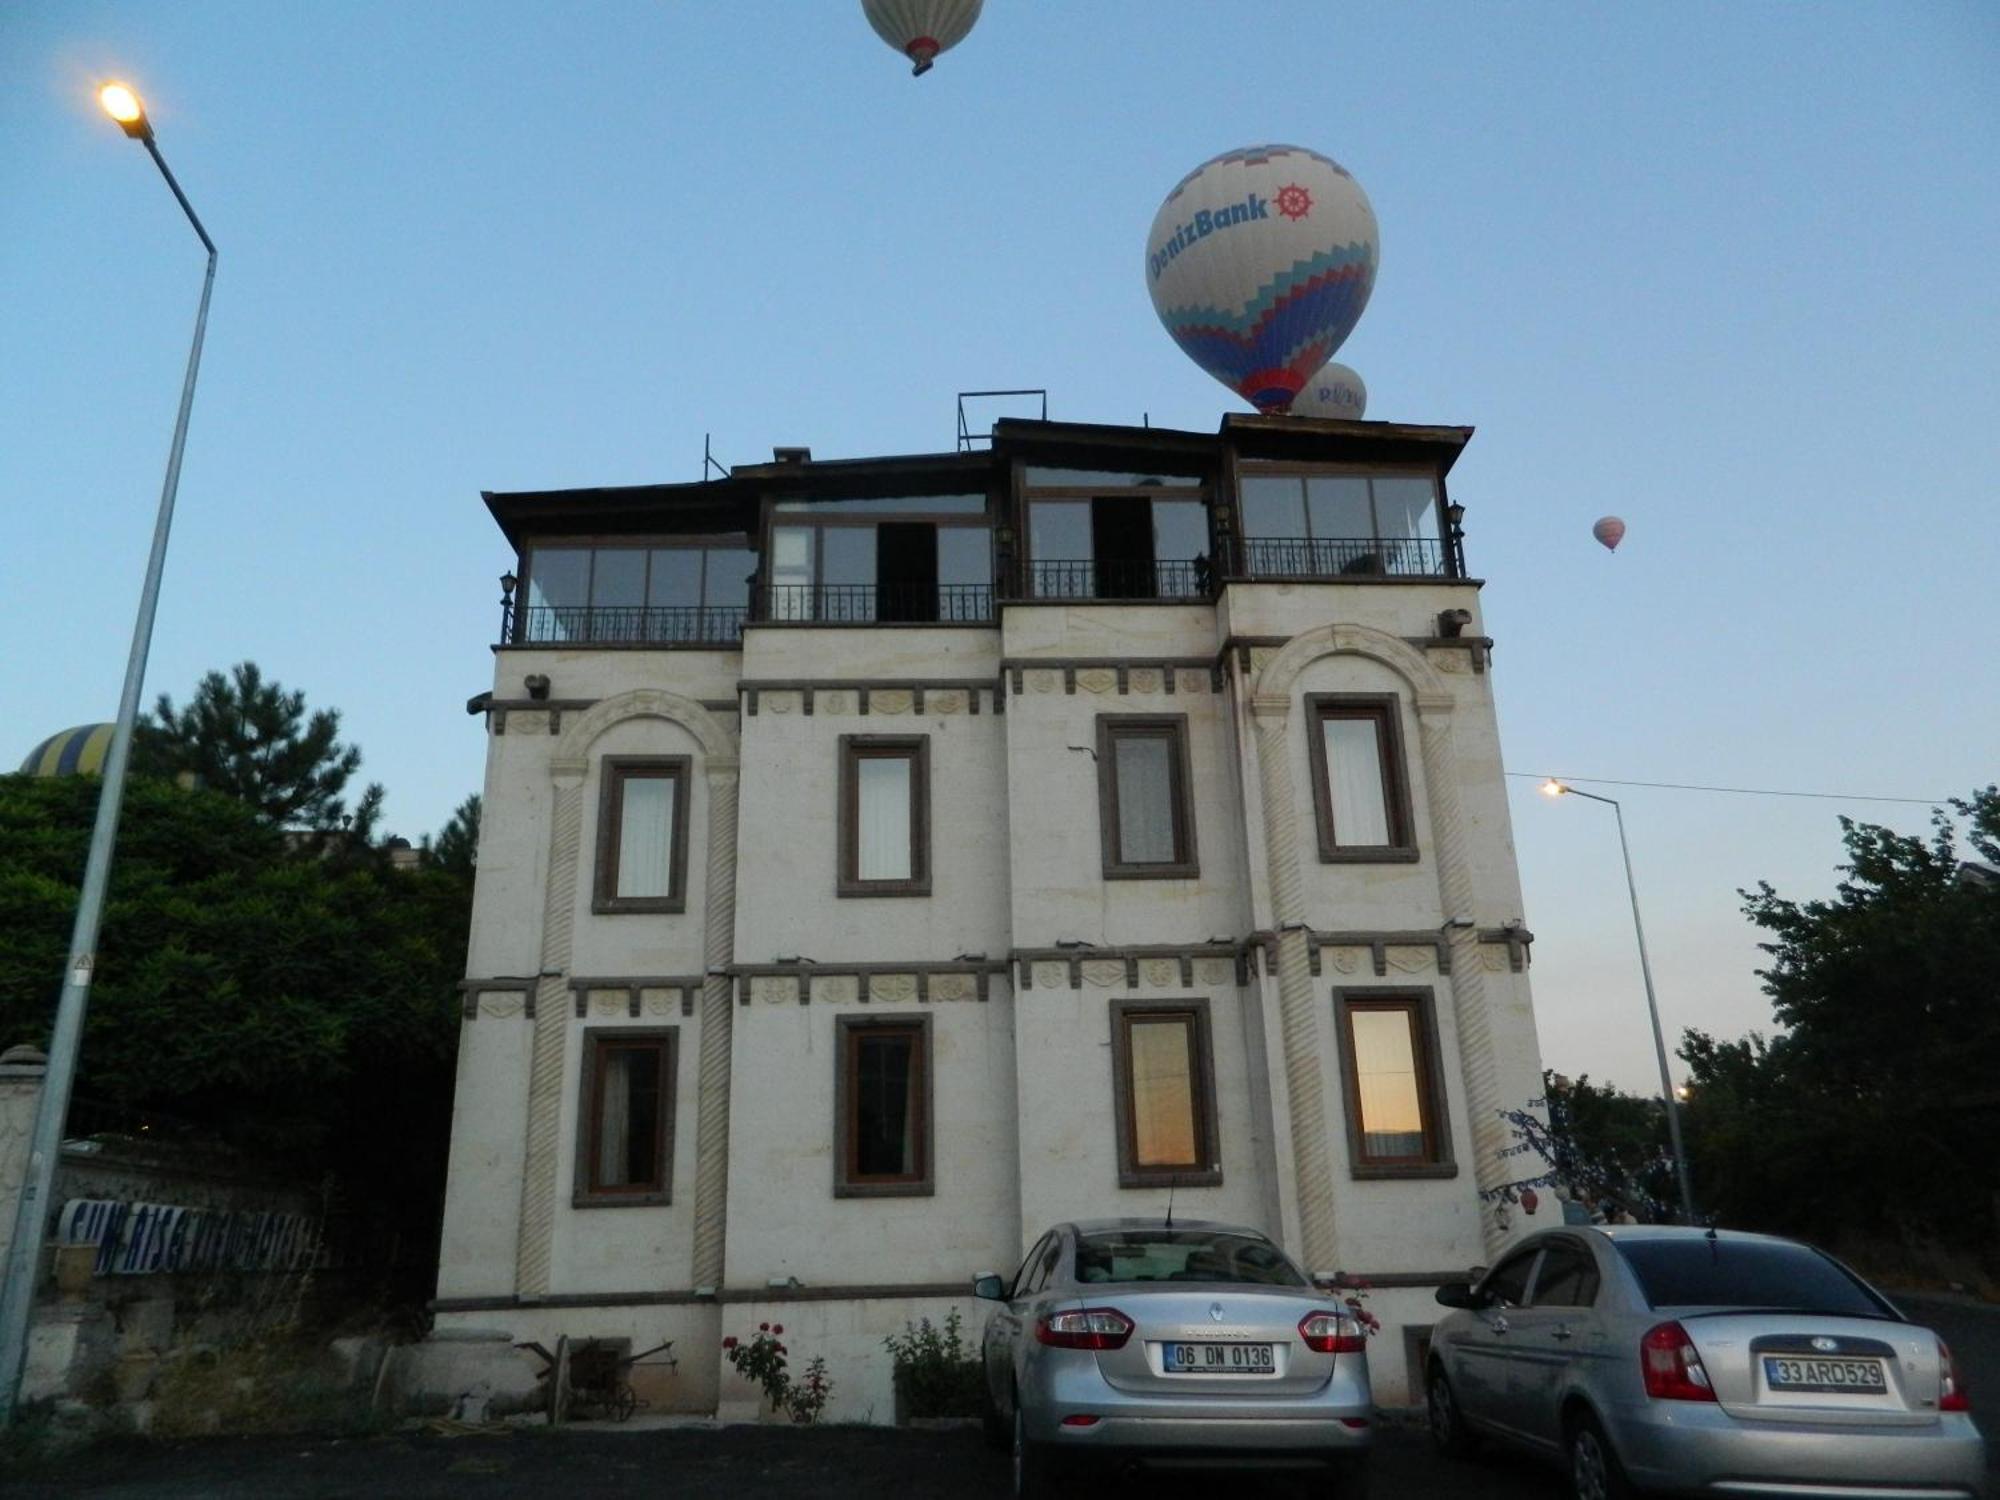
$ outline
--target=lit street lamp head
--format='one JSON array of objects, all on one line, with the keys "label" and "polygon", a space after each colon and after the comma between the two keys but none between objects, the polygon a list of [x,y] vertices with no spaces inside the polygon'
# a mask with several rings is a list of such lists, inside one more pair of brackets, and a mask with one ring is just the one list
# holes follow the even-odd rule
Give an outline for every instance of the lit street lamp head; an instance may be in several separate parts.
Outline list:
[{"label": "lit street lamp head", "polygon": [[99,94],[100,103],[107,113],[129,137],[141,140],[151,139],[152,130],[141,101],[133,90],[118,81],[105,84]]},{"label": "lit street lamp head", "polygon": [[1550,778],[1541,785],[1540,790],[1546,795],[1552,797],[1559,797],[1570,791],[1570,788],[1555,778]]}]

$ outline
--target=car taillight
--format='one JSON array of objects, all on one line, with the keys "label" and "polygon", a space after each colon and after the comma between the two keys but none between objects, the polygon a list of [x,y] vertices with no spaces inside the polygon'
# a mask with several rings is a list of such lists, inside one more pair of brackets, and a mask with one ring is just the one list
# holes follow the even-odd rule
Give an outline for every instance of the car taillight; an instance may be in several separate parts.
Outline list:
[{"label": "car taillight", "polygon": [[1134,1330],[1134,1322],[1111,1307],[1090,1309],[1045,1314],[1037,1321],[1035,1333],[1038,1342],[1051,1347],[1094,1350],[1115,1350],[1123,1347]]},{"label": "car taillight", "polygon": [[1641,1340],[1641,1365],[1646,1395],[1656,1399],[1715,1402],[1717,1398],[1698,1353],[1684,1328],[1677,1322],[1668,1322],[1650,1329]]},{"label": "car taillight", "polygon": [[1299,1335],[1310,1350],[1323,1353],[1361,1353],[1366,1351],[1366,1336],[1358,1320],[1347,1313],[1322,1310],[1307,1314],[1298,1326]]},{"label": "car taillight", "polygon": [[1967,1389],[1956,1373],[1951,1354],[1947,1346],[1941,1338],[1938,1342],[1938,1351],[1940,1366],[1940,1392],[1938,1408],[1941,1412],[1969,1412],[1970,1408]]}]

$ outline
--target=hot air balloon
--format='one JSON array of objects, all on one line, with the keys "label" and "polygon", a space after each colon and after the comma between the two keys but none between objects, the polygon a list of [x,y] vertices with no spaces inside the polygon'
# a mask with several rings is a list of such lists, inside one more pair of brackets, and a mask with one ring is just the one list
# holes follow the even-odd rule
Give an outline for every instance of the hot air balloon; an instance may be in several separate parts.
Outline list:
[{"label": "hot air balloon", "polygon": [[1596,521],[1592,528],[1592,536],[1608,550],[1615,551],[1626,531],[1626,524],[1621,518],[1614,516],[1605,516]]},{"label": "hot air balloon", "polygon": [[956,45],[967,35],[980,16],[983,0],[863,0],[863,10],[874,31],[893,47],[908,56],[913,64],[913,76],[920,76],[931,68],[937,55]]},{"label": "hot air balloon", "polygon": [[1366,195],[1346,170],[1325,156],[1295,146],[1265,145],[1218,155],[1184,178],[1167,197],[1153,221],[1147,243],[1146,276],[1155,309],[1174,341],[1203,369],[1263,410],[1284,410],[1346,339],[1368,303],[1379,259],[1379,227]]},{"label": "hot air balloon", "polygon": [[1367,389],[1361,376],[1349,366],[1338,362],[1330,362],[1312,376],[1290,406],[1292,415],[1308,417],[1359,420],[1364,416],[1367,402]]}]

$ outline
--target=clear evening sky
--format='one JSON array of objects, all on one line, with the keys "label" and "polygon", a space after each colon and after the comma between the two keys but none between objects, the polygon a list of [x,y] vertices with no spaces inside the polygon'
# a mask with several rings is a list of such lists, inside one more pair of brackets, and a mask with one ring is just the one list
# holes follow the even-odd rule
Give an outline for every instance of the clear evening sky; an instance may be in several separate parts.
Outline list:
[{"label": "clear evening sky", "polygon": [[[804,442],[823,458],[950,448],[959,389],[1046,385],[1055,418],[1210,429],[1236,401],[1181,356],[1149,308],[1142,241],[1162,196],[1217,151],[1275,139],[1334,155],[1365,185],[1383,225],[1375,298],[1341,355],[1368,379],[1372,418],[1478,426],[1453,479],[1491,633],[1509,769],[1924,798],[1963,793],[2000,775],[1993,509],[2000,400],[2000,12],[1989,5],[1379,5],[1192,0],[993,0],[970,39],[917,81],[846,0],[652,0],[648,3],[0,3],[0,640],[9,766],[48,731],[113,715],[200,279],[200,250],[142,150],[97,113],[95,85],[122,75],[146,97],[162,147],[222,248],[219,276],[147,692],[185,696],[202,671],[247,658],[343,715],[400,833],[422,835],[481,783],[484,740],[462,703],[489,684],[505,550],[477,491],[695,479],[706,431],[725,464]],[[1841,811],[1922,829],[1925,808],[1596,787],[1624,799],[1666,1021],[1734,1035],[1770,1023],[1736,889],[1763,877],[1800,896],[1831,890]],[[1511,784],[1545,1062],[1644,1087],[1654,1066],[1610,809]],[[1605,512],[1631,526],[1615,557],[1588,535]]]}]

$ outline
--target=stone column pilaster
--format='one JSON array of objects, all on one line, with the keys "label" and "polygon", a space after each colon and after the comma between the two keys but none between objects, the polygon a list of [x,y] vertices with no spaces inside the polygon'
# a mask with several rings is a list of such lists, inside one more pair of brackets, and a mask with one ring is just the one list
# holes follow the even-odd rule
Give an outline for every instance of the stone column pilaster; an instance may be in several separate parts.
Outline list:
[{"label": "stone column pilaster", "polygon": [[708,843],[704,910],[705,976],[701,1001],[691,1282],[695,1288],[720,1288],[724,1275],[734,1005],[731,977],[724,971],[733,959],[739,777],[738,762],[710,756],[706,763],[708,798]]}]

